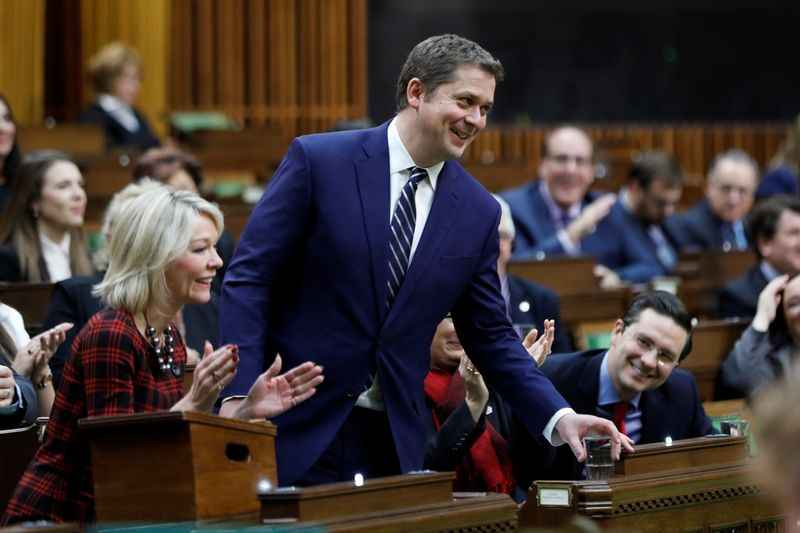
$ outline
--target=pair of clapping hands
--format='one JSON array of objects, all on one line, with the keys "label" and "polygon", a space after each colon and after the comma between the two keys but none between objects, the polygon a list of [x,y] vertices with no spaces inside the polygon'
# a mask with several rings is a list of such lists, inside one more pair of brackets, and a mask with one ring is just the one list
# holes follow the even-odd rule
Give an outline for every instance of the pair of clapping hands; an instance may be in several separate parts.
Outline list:
[{"label": "pair of clapping hands", "polygon": [[[244,400],[238,403],[231,417],[245,420],[270,418],[280,414],[308,399],[316,392],[316,387],[323,382],[323,367],[312,362],[303,363],[280,375],[282,364],[281,356],[277,355],[271,366],[257,378]],[[203,358],[194,371],[194,378],[192,386],[188,393],[173,409],[184,410],[211,411],[221,392],[234,378],[239,360],[237,345],[227,344],[214,351],[210,343],[206,342]]]},{"label": "pair of clapping hands", "polygon": [[12,365],[17,374],[25,377],[37,384],[44,383],[46,379],[52,376],[48,363],[60,345],[66,338],[66,332],[73,327],[72,323],[64,322],[32,338],[26,344],[19,348],[14,358]]}]

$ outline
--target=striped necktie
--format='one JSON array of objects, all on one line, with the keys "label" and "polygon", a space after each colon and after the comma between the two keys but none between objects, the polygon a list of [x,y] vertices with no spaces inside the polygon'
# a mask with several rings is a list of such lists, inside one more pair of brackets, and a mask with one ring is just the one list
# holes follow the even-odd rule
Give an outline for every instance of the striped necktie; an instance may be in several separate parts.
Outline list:
[{"label": "striped necktie", "polygon": [[410,177],[401,191],[392,219],[390,228],[389,265],[389,277],[387,281],[388,294],[386,304],[388,310],[394,301],[401,285],[410,262],[410,255],[414,234],[416,219],[415,195],[419,182],[428,177],[427,171],[413,166],[410,170]]}]

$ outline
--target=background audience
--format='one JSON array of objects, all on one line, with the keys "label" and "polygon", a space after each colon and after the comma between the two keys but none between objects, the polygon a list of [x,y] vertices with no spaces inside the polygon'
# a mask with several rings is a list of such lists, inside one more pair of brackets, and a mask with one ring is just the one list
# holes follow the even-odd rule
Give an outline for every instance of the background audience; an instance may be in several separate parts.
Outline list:
[{"label": "background audience", "polygon": [[673,234],[679,239],[682,251],[718,250],[743,250],[748,248],[749,242],[747,235],[747,216],[753,203],[758,180],[758,166],[751,156],[742,150],[732,149],[717,156],[710,167],[707,178],[705,197],[687,211],[669,220]]},{"label": "background audience", "polygon": [[138,51],[119,42],[114,42],[105,46],[90,60],[89,69],[92,85],[97,94],[95,100],[79,114],[76,120],[80,123],[98,124],[103,126],[106,149],[131,148],[141,151],[160,145],[160,141],[152,131],[146,119],[135,107],[141,87],[141,65]]},{"label": "background audience", "polygon": [[88,275],[93,273],[82,229],[87,200],[81,172],[66,154],[53,151],[42,151],[28,154],[23,157],[13,183],[10,204],[0,227],[0,281],[18,282],[22,281],[31,282],[59,281],[75,275]]},{"label": "background audience", "polygon": [[776,196],[759,204],[753,212],[750,221],[754,252],[759,262],[738,278],[725,286],[720,293],[718,307],[721,317],[751,317],[755,315],[760,301],[760,295],[769,282],[784,275],[792,276],[800,272],[800,198],[789,196]]},{"label": "background audience", "polygon": [[621,280],[640,282],[649,280],[661,270],[645,249],[635,246],[634,241],[626,238],[626,229],[619,213],[611,212],[617,195],[589,190],[594,180],[593,161],[593,143],[587,132],[574,126],[563,126],[553,130],[547,137],[543,146],[543,157],[539,169],[540,179],[500,194],[509,204],[516,229],[515,257],[520,259],[583,255],[595,255],[597,260],[596,272],[603,287],[619,286]]}]

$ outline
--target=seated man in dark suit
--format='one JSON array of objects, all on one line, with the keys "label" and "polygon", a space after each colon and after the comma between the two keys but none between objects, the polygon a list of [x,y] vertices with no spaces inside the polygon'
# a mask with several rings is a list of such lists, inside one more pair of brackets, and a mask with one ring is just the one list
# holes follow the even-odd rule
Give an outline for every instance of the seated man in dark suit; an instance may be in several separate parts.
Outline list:
[{"label": "seated man in dark suit", "polygon": [[627,187],[622,190],[614,208],[625,222],[628,232],[626,236],[650,254],[656,265],[657,275],[666,275],[674,272],[678,262],[677,243],[675,237],[664,223],[673,212],[680,199],[683,185],[683,177],[678,162],[663,151],[651,151],[643,154],[631,167]]},{"label": "seated man in dark suit", "polygon": [[711,166],[708,174],[705,198],[687,211],[667,220],[671,230],[680,241],[681,251],[727,250],[743,250],[749,247],[746,218],[752,206],[757,185],[758,175],[758,166],[751,156],[742,150],[732,149],[717,156]]},{"label": "seated man in dark suit", "polygon": [[515,257],[521,259],[584,255],[595,255],[598,263],[596,271],[604,288],[620,285],[620,279],[635,282],[647,281],[658,272],[646,250],[636,246],[626,236],[626,228],[618,213],[611,212],[616,196],[589,190],[593,182],[593,145],[589,136],[584,130],[571,126],[563,126],[552,131],[545,140],[543,147],[543,158],[539,169],[540,179],[500,194],[509,204],[517,231]]},{"label": "seated man in dark suit", "polygon": [[800,272],[800,199],[794,196],[775,196],[757,205],[751,217],[751,229],[755,252],[760,262],[744,274],[724,287],[719,296],[718,306],[719,314],[723,317],[753,317],[756,313],[759,295],[769,282],[785,274],[794,275]]},{"label": "seated man in dark suit", "polygon": [[[495,196],[501,207],[501,217],[499,228],[500,249],[497,268],[501,284],[501,290],[506,303],[507,316],[516,330],[523,325],[535,327],[539,332],[545,331],[544,324],[545,320],[553,320],[556,326],[552,349],[556,353],[572,351],[573,347],[571,339],[561,319],[559,299],[555,292],[542,285],[507,273],[507,268],[512,256],[515,233],[515,229],[508,204],[502,198]],[[522,339],[529,331],[517,331]]]},{"label": "seated man in dark suit", "polygon": [[[662,291],[648,291],[637,296],[622,318],[614,324],[610,349],[553,355],[543,364],[542,370],[576,412],[600,416],[611,420],[636,443],[644,444],[663,441],[668,437],[678,440],[714,433],[711,424],[702,407],[694,377],[687,371],[677,368],[690,350],[691,320],[683,304],[672,294]],[[581,479],[582,465],[573,458],[556,449],[555,458],[545,474],[546,479]]]}]

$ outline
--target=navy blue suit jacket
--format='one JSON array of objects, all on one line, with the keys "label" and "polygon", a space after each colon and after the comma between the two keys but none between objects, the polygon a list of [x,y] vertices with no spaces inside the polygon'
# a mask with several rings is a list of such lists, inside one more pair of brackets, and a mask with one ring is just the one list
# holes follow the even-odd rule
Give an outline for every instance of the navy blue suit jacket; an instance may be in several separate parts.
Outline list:
[{"label": "navy blue suit jacket", "polygon": [[[560,314],[560,302],[555,292],[545,286],[511,275],[507,276],[510,295],[510,317],[513,324],[533,324],[541,334],[545,319],[551,319],[555,321],[555,334],[552,349],[553,353],[565,353],[573,350],[572,342]],[[522,310],[527,307],[527,311]]]},{"label": "navy blue suit jacket", "polygon": [[302,476],[326,449],[350,413],[375,367],[377,371],[401,469],[405,472],[422,467],[426,437],[423,414],[425,407],[423,382],[429,370],[431,341],[437,324],[451,311],[461,344],[490,383],[494,383],[533,435],[539,435],[553,414],[567,404],[531,360],[508,321],[497,275],[499,204],[455,161],[446,161],[439,176],[430,214],[414,257],[390,311],[386,309],[390,212],[390,182],[387,123],[377,128],[305,136],[295,139],[244,229],[225,277],[221,306],[221,341],[238,344],[241,358],[237,375],[222,395],[242,395],[280,352],[285,370],[310,359],[324,366],[325,380],[314,397],[273,420],[279,428],[276,444],[279,482],[287,485]]},{"label": "navy blue suit jacket", "polygon": [[723,318],[732,317],[753,317],[756,313],[759,295],[768,283],[759,265],[755,265],[741,276],[728,284],[721,290],[718,300],[718,315]]},{"label": "navy blue suit jacket", "polygon": [[[704,198],[698,202],[686,212],[669,217],[666,225],[679,243],[681,251],[723,250],[724,240],[722,230],[724,223],[722,219],[712,212],[709,202]],[[745,233],[747,233],[747,225],[745,221]]]},{"label": "navy blue suit jacket", "polygon": [[[662,442],[668,435],[674,440],[698,437],[714,432],[709,419],[706,415],[701,404],[694,377],[687,371],[676,368],[664,384],[657,389],[643,392],[639,405],[642,412],[642,430],[639,444]],[[597,415],[597,402],[600,367],[606,350],[602,349],[568,354],[551,355],[541,368],[577,413]],[[563,447],[556,450],[554,462],[547,468],[546,479],[579,479],[583,467],[568,449],[565,455]]]},{"label": "navy blue suit jacket", "polygon": [[[566,252],[557,237],[557,229],[539,189],[539,181],[534,181],[520,187],[503,192],[501,195],[509,205],[515,225],[515,258],[521,259],[565,256]],[[659,274],[659,267],[647,251],[627,237],[627,228],[619,213],[613,210],[597,225],[596,230],[585,237],[580,244],[582,254],[596,257],[597,262],[615,271],[621,278],[633,282],[645,282]],[[584,207],[604,194],[597,191],[589,191],[582,202]]]}]

